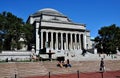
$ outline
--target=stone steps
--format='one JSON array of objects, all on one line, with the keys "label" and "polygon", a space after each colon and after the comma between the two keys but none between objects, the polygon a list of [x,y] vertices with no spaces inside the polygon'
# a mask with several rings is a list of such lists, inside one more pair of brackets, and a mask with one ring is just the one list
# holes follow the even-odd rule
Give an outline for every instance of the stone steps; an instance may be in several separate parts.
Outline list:
[{"label": "stone steps", "polygon": [[[50,63],[52,62],[48,63],[50,62],[44,63],[44,65],[48,70],[49,71],[54,74],[60,74],[73,73],[77,72],[78,69],[80,72],[99,72],[100,61],[70,61],[70,62],[72,66],[71,68],[61,68],[56,66],[57,62]],[[105,63],[106,71],[120,70],[120,60],[105,60]]]},{"label": "stone steps", "polygon": [[33,76],[40,75],[44,75],[48,73],[47,70],[41,63],[37,62],[30,62],[28,63],[3,63],[5,64],[1,63],[0,66],[0,78],[14,78],[16,73],[17,77],[22,77]]},{"label": "stone steps", "polygon": [[47,71],[47,70],[41,63],[37,62],[32,62],[34,63],[30,62],[28,63],[23,63],[19,64],[18,62],[17,67],[18,73],[20,77],[32,76],[39,75],[45,75]]},{"label": "stone steps", "polygon": [[15,64],[13,63],[1,63],[0,66],[0,74],[1,78],[3,77],[3,78],[7,77],[5,78],[14,77],[15,71]]},{"label": "stone steps", "polygon": [[[79,70],[79,72],[97,72],[99,71],[99,67],[100,61],[70,61],[70,62],[72,66],[71,68],[67,67],[69,68],[63,68],[65,67],[61,68],[56,66],[58,62],[56,61],[51,61],[53,62],[48,61],[46,62],[34,62],[20,63],[16,62],[18,63],[8,63],[10,62],[6,63],[0,63],[0,78],[15,78],[15,74],[17,74],[17,78],[20,78],[34,76],[43,76],[48,75],[49,71],[51,74],[52,75],[61,74],[76,73],[77,73],[77,70]],[[106,71],[111,71],[120,70],[120,60],[105,60],[104,63],[105,61],[105,65]]]}]

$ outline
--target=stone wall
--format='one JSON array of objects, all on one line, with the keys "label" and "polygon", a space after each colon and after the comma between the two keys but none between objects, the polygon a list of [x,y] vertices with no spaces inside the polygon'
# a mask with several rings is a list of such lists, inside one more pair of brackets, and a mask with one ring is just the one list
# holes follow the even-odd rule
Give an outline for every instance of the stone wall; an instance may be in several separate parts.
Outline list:
[{"label": "stone wall", "polygon": [[9,60],[29,60],[31,56],[32,52],[30,51],[2,51],[2,53],[0,53],[0,61],[8,59]]}]

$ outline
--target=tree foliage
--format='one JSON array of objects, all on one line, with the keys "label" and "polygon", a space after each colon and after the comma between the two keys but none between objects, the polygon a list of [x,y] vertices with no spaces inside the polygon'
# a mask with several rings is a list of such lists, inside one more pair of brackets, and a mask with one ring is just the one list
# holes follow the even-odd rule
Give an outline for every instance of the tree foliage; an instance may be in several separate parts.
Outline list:
[{"label": "tree foliage", "polygon": [[34,31],[32,30],[34,30],[32,25],[31,25],[27,23],[26,25],[25,23],[22,29],[23,34],[24,32],[24,38],[25,36],[26,43],[28,46],[28,50],[31,50],[32,48],[32,44],[33,46],[35,42],[34,37]]},{"label": "tree foliage", "polygon": [[107,26],[102,27],[98,32],[99,36],[96,37],[95,40],[97,44],[96,46],[98,50],[98,52],[111,53],[116,53],[116,49],[119,49],[120,51],[120,27],[117,27],[114,23],[113,25]]},{"label": "tree foliage", "polygon": [[[5,50],[9,50],[16,49],[14,48],[20,49],[20,41],[19,41],[21,37],[22,39],[22,36],[25,40],[24,44],[25,43],[29,46],[30,44],[34,44],[32,43],[28,43],[33,41],[31,41],[33,37],[32,38],[33,33],[32,35],[33,31],[32,33],[33,29],[33,28],[34,27],[29,24],[24,23],[22,19],[16,16],[9,12],[3,12],[1,13],[0,14],[0,30],[4,32],[5,34],[5,35],[1,37],[3,39],[4,37],[4,45],[2,44],[0,45],[3,45],[3,49]],[[29,39],[28,37],[29,35]]]}]

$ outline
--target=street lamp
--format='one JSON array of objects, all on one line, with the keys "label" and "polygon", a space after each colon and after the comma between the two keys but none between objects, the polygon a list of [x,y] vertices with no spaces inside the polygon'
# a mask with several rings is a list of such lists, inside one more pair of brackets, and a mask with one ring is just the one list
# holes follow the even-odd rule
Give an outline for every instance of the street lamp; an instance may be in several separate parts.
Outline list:
[{"label": "street lamp", "polygon": [[1,52],[3,49],[4,42],[5,38],[4,40],[5,31],[4,30],[0,30],[0,34],[1,44]]},{"label": "street lamp", "polygon": [[4,43],[5,39],[3,37],[2,39],[2,49],[3,51]]},{"label": "street lamp", "polygon": [[0,33],[0,44],[1,42],[0,48],[1,53],[2,52],[4,43],[4,39]]}]

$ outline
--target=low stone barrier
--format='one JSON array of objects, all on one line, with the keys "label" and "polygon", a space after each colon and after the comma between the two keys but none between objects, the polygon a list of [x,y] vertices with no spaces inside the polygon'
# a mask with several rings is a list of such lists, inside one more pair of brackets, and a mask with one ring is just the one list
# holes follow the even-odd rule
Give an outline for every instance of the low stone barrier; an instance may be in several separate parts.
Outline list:
[{"label": "low stone barrier", "polygon": [[4,60],[8,59],[6,60],[12,60],[10,61],[15,60],[19,60],[17,61],[22,60],[29,60],[31,57],[32,52],[30,51],[2,51],[2,53],[0,53],[0,61]]}]

